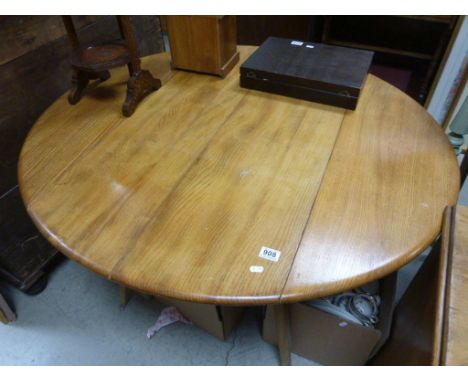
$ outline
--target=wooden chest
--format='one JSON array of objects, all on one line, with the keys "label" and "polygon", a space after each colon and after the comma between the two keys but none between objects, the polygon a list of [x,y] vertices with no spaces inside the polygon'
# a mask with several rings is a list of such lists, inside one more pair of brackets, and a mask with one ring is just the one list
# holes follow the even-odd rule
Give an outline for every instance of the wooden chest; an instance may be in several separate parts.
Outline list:
[{"label": "wooden chest", "polygon": [[239,60],[239,53],[237,52],[236,35],[236,16],[166,16],[166,22],[171,49],[172,63],[173,68],[212,74],[225,77],[233,67]]},{"label": "wooden chest", "polygon": [[373,56],[373,52],[368,51],[280,38],[270,37],[242,64],[240,83],[243,87],[270,92],[350,109],[355,109],[357,104],[360,92],[364,85]]}]

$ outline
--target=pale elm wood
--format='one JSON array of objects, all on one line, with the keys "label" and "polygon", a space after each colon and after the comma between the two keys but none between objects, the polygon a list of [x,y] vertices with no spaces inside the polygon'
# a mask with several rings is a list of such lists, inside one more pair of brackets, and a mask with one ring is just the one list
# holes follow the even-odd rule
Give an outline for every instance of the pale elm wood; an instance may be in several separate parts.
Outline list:
[{"label": "pale elm wood", "polygon": [[430,245],[440,232],[444,207],[457,202],[460,175],[456,158],[444,132],[421,106],[397,89],[374,77],[369,75],[356,111],[346,113],[333,153],[299,248],[289,277],[282,294],[282,302],[289,302],[332,294],[353,288],[389,274],[409,262]]},{"label": "pale elm wood", "polygon": [[[237,70],[224,79],[179,72],[150,100],[145,100],[133,121],[104,119],[107,129],[95,125],[96,117],[88,113],[74,116],[78,121],[71,125],[60,122],[43,129],[44,122],[39,121],[23,151],[19,172],[28,171],[27,176],[21,176],[23,193],[33,219],[54,243],[72,258],[115,281],[144,292],[200,302],[237,303],[274,302],[278,300],[333,147],[344,113],[341,109],[324,106],[310,107],[310,103],[239,88]],[[29,153],[46,149],[32,139],[37,128],[39,136],[48,129],[49,146],[58,147],[53,157],[66,165],[51,165],[40,154],[35,162]],[[258,254],[262,245],[280,249],[282,254],[278,264],[260,259]],[[263,265],[264,273],[250,273],[250,265]],[[115,102],[101,106],[103,114],[114,110]],[[64,139],[67,129],[72,138]],[[72,135],[77,135],[83,140],[77,142]],[[30,159],[31,166],[24,165]]]},{"label": "pale elm wood", "polygon": [[[203,134],[210,139],[209,143],[192,163],[176,186],[158,196],[154,183],[161,184],[162,173],[177,174],[168,164],[162,163],[141,186],[141,192],[148,192],[147,201],[140,210],[134,203],[126,203],[120,213],[124,216],[147,214],[148,218],[138,236],[138,242],[131,243],[133,233],[129,238],[127,254],[112,271],[111,278],[145,291],[203,302],[230,303],[273,302],[278,300],[316,194],[342,118],[342,112],[330,108],[310,109],[306,103],[299,103],[274,96],[267,96],[238,89],[236,76],[232,88],[234,94],[224,92],[218,105],[210,111],[225,118],[223,109],[228,107],[229,114],[216,131],[209,130]],[[257,257],[262,246],[278,249],[282,252],[280,260],[276,263]],[[192,132],[217,125],[205,123],[207,118],[213,118],[213,114],[203,113],[198,122],[187,128]],[[254,265],[263,265],[264,273],[252,273],[249,268]],[[173,148],[167,154],[172,163],[172,155],[181,155]],[[197,148],[196,141],[188,143],[193,151]],[[236,108],[229,107],[234,96]],[[155,203],[150,205],[149,198]]]},{"label": "pale elm wood", "polygon": [[[64,254],[106,277],[132,289],[151,294],[197,302],[238,305],[271,303],[328,295],[389,274],[410,260],[438,235],[444,206],[453,203],[458,191],[459,173],[455,157],[442,131],[422,108],[402,93],[375,77],[369,76],[363,95],[355,112],[285,97],[239,88],[239,64],[223,79],[210,76],[171,70],[167,53],[144,58],[142,63],[165,83],[162,88],[142,102],[137,113],[129,120],[121,116],[119,101],[125,90],[125,71],[116,69],[109,80],[90,92],[78,105],[70,108],[64,95],[44,113],[32,129],[23,147],[19,165],[20,188],[29,213],[43,234]],[[278,262],[261,259],[258,255],[262,245],[283,252]],[[240,47],[241,63],[254,51],[254,47]],[[264,266],[261,273],[249,272],[252,265]]]}]

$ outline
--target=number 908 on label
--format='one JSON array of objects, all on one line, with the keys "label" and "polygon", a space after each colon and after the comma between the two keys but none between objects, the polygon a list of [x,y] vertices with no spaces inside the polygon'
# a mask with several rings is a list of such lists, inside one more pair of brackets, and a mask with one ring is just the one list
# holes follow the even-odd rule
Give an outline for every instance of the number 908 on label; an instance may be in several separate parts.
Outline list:
[{"label": "number 908 on label", "polygon": [[264,259],[276,262],[278,261],[281,254],[282,253],[278,250],[266,247],[262,247],[259,253],[259,257],[264,258]]}]

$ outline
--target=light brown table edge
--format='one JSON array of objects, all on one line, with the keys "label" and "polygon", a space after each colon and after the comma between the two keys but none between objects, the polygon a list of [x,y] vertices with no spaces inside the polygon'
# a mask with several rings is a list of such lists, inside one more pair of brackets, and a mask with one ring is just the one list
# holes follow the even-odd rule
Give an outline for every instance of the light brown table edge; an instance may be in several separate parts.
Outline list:
[{"label": "light brown table edge", "polygon": [[[157,296],[177,299],[190,302],[209,304],[244,306],[293,303],[323,297],[322,293],[307,293],[286,295],[282,293],[278,296],[256,296],[243,298],[238,296],[213,296],[188,294],[184,293],[159,294],[149,290],[141,290],[117,278],[113,278],[111,274],[92,262],[88,261],[78,253],[73,250],[46,228],[38,217],[28,207],[28,200],[23,190],[22,167],[23,148],[19,156],[18,169],[18,181],[20,193],[29,215],[35,225],[44,237],[60,252],[73,260],[103,277],[136,291]],[[441,234],[443,214],[442,210],[438,227],[417,247],[383,266],[354,278],[342,279],[349,285],[348,290],[372,281],[380,279],[396,271],[413,260],[427,248]],[[66,102],[67,93],[64,93],[45,110],[41,115],[45,114],[56,102]],[[335,149],[338,138],[341,133],[342,124],[348,112],[346,109],[330,157],[331,158]],[[328,295],[343,292],[340,288],[328,288]],[[423,108],[420,104],[398,88],[396,88],[402,95],[411,99],[418,107]],[[25,143],[34,130],[35,123],[25,138]],[[290,267],[292,270],[297,253],[296,253]],[[322,182],[315,197],[320,193]],[[165,83],[171,80],[174,76],[170,76]],[[170,69],[170,72],[175,72],[179,71]],[[167,52],[157,54],[167,54]],[[436,124],[435,119],[431,116]]]}]

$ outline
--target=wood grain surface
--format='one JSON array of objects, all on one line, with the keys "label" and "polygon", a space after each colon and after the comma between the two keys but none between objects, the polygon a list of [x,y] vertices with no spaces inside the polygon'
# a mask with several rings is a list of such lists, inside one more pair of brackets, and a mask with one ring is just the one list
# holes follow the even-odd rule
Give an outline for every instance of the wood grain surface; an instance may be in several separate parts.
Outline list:
[{"label": "wood grain surface", "polygon": [[164,16],[167,28],[171,49],[172,63],[172,67],[204,73],[210,73],[224,77],[235,65],[239,59],[239,55],[237,51],[236,36],[236,16],[232,15],[222,16],[204,16],[200,15],[196,16],[179,15],[177,16]]},{"label": "wood grain surface", "polygon": [[[39,116],[45,111],[47,107],[70,87],[72,74],[69,59],[71,48],[60,16],[0,16],[0,89],[0,155],[0,197],[17,185],[17,164],[21,148],[27,134]],[[119,40],[121,37],[115,16],[73,16],[81,43],[85,46]],[[159,16],[135,16],[138,41],[141,55],[147,55],[162,51],[163,46],[161,32],[159,26]]]},{"label": "wood grain surface", "polygon": [[[459,183],[459,173],[456,159],[442,130],[416,102],[376,77],[369,76],[357,109],[351,112],[338,108],[240,88],[238,66],[224,79],[169,69],[169,55],[161,54],[145,58],[142,65],[163,80],[163,87],[143,101],[131,119],[120,116],[119,102],[125,90],[125,71],[116,68],[111,79],[92,91],[77,106],[70,106],[62,96],[39,119],[24,144],[19,165],[20,188],[29,213],[43,234],[63,253],[112,280],[147,293],[198,302],[236,305],[287,302],[327,295],[385,276],[411,260],[439,234],[444,206],[456,202]],[[278,262],[259,258],[259,251],[263,246],[282,251]],[[239,47],[242,62],[254,51],[254,47]],[[250,266],[263,266],[263,273],[250,272]]]},{"label": "wood grain surface", "polygon": [[384,276],[406,264],[430,245],[440,231],[444,207],[457,203],[459,174],[455,157],[444,133],[432,118],[412,99],[406,96],[396,88],[369,76],[356,111],[346,113],[327,171],[304,234],[282,298],[289,301],[317,297],[351,288]]}]

